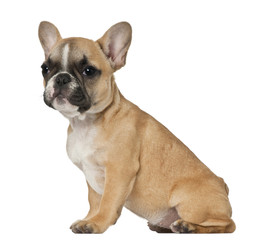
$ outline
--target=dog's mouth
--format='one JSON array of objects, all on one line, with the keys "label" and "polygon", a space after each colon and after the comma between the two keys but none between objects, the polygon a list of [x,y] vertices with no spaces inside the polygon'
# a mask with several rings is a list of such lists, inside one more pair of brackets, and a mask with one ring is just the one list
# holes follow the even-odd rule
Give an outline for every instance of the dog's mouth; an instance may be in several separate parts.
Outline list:
[{"label": "dog's mouth", "polygon": [[56,101],[58,105],[62,105],[66,104],[68,100],[67,99],[64,95],[60,94],[56,96],[53,101]]},{"label": "dog's mouth", "polygon": [[63,89],[54,88],[53,93],[49,94],[45,89],[44,96],[44,102],[50,107],[61,112],[63,110],[67,111],[75,108],[76,109],[81,113],[82,113],[88,110],[91,106],[91,101],[88,95],[83,93],[81,87],[76,88],[78,89],[74,89],[76,90],[70,89],[67,88]]},{"label": "dog's mouth", "polygon": [[67,103],[67,95],[63,93],[59,90],[58,89],[54,89],[53,93],[52,95],[52,90],[50,94],[49,91],[45,90],[44,95],[44,101],[48,106],[53,108],[57,110],[54,106],[59,105],[63,105]]}]

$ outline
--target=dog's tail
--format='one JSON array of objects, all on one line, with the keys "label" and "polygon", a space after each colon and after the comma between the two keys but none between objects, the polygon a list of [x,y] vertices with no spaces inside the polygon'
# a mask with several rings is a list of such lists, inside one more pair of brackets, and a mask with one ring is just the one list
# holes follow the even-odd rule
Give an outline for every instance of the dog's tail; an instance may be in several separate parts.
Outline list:
[{"label": "dog's tail", "polygon": [[227,195],[229,195],[229,188],[225,182],[223,178],[219,177],[222,182],[223,185],[224,183],[225,190]]},{"label": "dog's tail", "polygon": [[224,181],[225,187],[225,189],[228,196],[229,194],[229,189],[226,183]]},{"label": "dog's tail", "polygon": [[224,184],[226,193],[227,193],[228,196],[229,194],[229,189],[223,178],[220,177],[220,178]]}]

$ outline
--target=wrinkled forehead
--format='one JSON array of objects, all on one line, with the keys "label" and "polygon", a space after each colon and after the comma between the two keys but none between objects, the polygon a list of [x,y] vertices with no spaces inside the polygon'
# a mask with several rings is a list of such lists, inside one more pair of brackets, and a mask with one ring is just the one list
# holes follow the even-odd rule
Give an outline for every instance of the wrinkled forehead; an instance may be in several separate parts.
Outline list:
[{"label": "wrinkled forehead", "polygon": [[52,51],[49,57],[53,62],[58,62],[56,63],[61,64],[62,69],[66,70],[71,66],[80,62],[84,60],[88,63],[98,68],[105,68],[106,57],[105,56],[97,43],[91,40],[83,38],[70,38],[66,39],[62,39],[55,47]]}]

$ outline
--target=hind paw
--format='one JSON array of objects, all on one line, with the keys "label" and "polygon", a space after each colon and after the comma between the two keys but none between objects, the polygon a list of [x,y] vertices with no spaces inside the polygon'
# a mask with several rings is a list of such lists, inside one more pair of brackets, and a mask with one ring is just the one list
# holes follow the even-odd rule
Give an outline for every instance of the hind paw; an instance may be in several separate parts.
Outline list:
[{"label": "hind paw", "polygon": [[194,233],[195,228],[194,227],[191,223],[186,222],[183,220],[180,219],[171,224],[170,229],[173,231],[171,232],[178,233]]}]

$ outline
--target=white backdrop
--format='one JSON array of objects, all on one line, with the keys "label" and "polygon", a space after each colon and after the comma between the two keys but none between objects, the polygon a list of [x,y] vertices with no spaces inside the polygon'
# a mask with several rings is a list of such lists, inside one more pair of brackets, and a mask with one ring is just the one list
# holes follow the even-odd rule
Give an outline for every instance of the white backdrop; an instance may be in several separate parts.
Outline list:
[{"label": "white backdrop", "polygon": [[133,28],[133,39],[127,59],[127,65],[116,74],[116,81],[123,95],[163,123],[179,138],[208,166],[218,175],[223,177],[230,189],[230,199],[237,228],[234,234],[216,235],[216,239],[243,239],[253,234],[253,188],[254,176],[253,172],[254,98],[253,89],[254,71],[254,13],[253,1],[238,0],[187,1],[142,1],[86,0],[58,1],[46,0],[40,1],[12,0],[0,2],[0,41],[1,81],[0,108],[1,112],[0,137],[1,144],[0,175],[0,239],[131,239],[136,238],[155,239],[215,239],[215,235],[160,235],[150,231],[146,225],[146,221],[125,210],[117,223],[102,235],[90,236],[75,235],[68,229],[72,222],[85,216],[88,207],[86,182],[82,172],[71,163],[65,151],[66,134],[68,123],[60,114],[45,106],[42,96],[43,89],[40,65],[44,56],[36,34],[40,20],[52,21],[59,29],[63,37],[82,36],[96,40],[112,25],[120,21],[129,21]]}]

